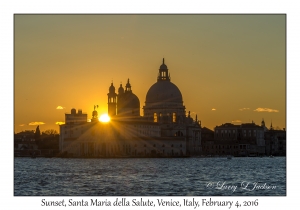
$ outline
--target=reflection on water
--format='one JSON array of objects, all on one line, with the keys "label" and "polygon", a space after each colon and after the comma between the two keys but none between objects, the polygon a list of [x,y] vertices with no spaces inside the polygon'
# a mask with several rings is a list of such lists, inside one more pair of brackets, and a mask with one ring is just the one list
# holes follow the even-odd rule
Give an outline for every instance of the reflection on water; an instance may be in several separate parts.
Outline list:
[{"label": "reflection on water", "polygon": [[277,195],[286,196],[286,158],[282,157],[268,158],[248,157],[246,158],[234,158],[230,159],[222,158],[186,158],[182,159],[178,158],[128,159],[72,159],[50,158],[14,158],[14,195],[25,195],[66,196],[68,195],[75,196],[168,196],[172,195],[177,196],[215,196],[223,195],[230,196],[247,195],[252,196]]}]

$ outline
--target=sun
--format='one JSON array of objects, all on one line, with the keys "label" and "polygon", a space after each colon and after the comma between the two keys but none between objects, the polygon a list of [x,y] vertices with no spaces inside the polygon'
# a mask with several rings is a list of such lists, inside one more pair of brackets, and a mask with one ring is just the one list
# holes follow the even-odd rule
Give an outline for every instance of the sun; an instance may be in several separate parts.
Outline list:
[{"label": "sun", "polygon": [[110,120],[110,116],[109,118],[108,114],[102,114],[99,118],[100,121],[103,122],[109,122]]}]

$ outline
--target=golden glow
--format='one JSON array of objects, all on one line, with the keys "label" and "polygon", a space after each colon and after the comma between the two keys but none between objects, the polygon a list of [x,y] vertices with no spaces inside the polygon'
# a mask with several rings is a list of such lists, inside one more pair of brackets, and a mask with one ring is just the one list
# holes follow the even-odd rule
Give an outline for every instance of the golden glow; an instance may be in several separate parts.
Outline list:
[{"label": "golden glow", "polygon": [[[123,89],[129,77],[133,93],[139,98],[142,115],[147,92],[153,84],[157,82],[157,76],[163,57],[171,77],[171,82],[177,86],[182,94],[186,111],[196,112],[202,125],[213,130],[216,126],[236,119],[246,122],[252,121],[259,123],[264,118],[266,125],[272,124],[282,128],[286,127],[286,80],[286,14],[230,14],[214,14],[146,15],[131,14],[121,15],[75,15],[15,14],[14,20],[14,130],[34,130],[38,124],[33,122],[45,122],[40,127],[41,131],[49,129],[59,129],[55,122],[64,120],[64,113],[70,113],[71,108],[80,109],[91,117],[95,104],[100,105],[97,109],[99,115],[107,113],[108,93],[112,78],[116,93],[122,81]],[[40,80],[48,71],[55,77],[55,84],[64,84],[63,92],[61,85],[54,85],[52,79]],[[205,89],[206,93],[199,96],[194,93],[195,84],[199,84],[199,88]],[[164,51],[163,54],[157,52],[157,46]],[[101,76],[101,82],[91,78]],[[52,101],[41,106],[40,101]],[[30,90],[35,90],[34,97],[30,95]],[[77,87],[74,81],[78,81],[81,85]],[[156,111],[158,121],[161,114]],[[95,83],[97,88],[97,94],[95,94]],[[102,40],[100,48],[98,40]],[[99,63],[99,57],[103,58]]]},{"label": "golden glow", "polygon": [[110,116],[109,118],[108,114],[102,114],[99,119],[101,122],[109,122],[110,120]]}]

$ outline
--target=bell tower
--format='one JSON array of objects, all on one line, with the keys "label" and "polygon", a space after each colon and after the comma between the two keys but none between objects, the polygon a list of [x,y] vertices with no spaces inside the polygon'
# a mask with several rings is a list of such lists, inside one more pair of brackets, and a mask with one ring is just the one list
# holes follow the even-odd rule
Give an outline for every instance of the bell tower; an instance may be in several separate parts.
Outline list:
[{"label": "bell tower", "polygon": [[112,117],[116,115],[116,107],[117,103],[116,102],[117,94],[115,92],[115,86],[114,88],[113,83],[111,83],[111,86],[109,88],[109,93],[107,94],[108,96],[108,114],[111,118]]}]

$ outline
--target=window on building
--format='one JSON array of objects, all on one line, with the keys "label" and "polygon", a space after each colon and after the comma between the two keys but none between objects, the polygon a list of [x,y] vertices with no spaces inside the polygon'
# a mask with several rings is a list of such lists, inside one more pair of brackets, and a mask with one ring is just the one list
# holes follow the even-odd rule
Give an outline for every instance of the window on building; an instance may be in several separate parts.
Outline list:
[{"label": "window on building", "polygon": [[157,119],[157,113],[154,113],[154,122],[158,122]]},{"label": "window on building", "polygon": [[176,122],[176,113],[173,113],[173,122]]}]

